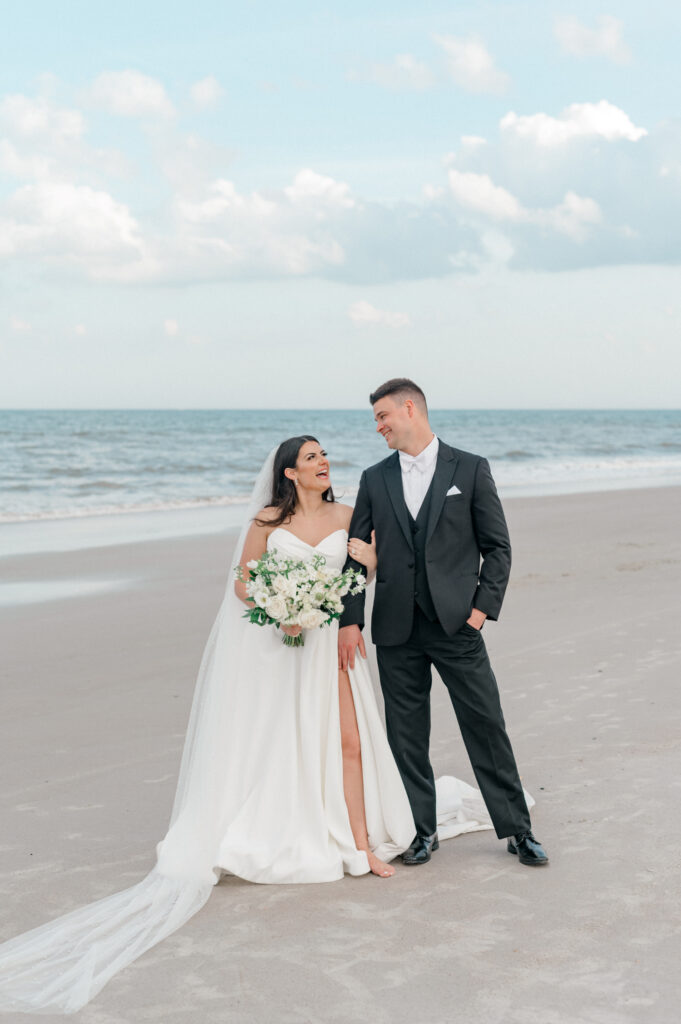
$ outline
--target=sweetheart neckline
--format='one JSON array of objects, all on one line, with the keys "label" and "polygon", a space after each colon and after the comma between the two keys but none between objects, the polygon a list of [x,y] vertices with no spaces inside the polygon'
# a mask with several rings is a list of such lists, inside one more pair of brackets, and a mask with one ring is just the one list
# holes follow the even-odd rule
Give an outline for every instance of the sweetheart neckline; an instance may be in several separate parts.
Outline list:
[{"label": "sweetheart neckline", "polygon": [[330,537],[335,535],[336,533],[341,532],[347,533],[348,531],[343,528],[339,528],[324,537],[317,544],[312,545],[296,535],[293,532],[282,527],[277,526],[274,530],[272,530],[269,536],[271,536],[278,530],[286,533],[292,536],[308,547],[314,550],[322,544]]}]

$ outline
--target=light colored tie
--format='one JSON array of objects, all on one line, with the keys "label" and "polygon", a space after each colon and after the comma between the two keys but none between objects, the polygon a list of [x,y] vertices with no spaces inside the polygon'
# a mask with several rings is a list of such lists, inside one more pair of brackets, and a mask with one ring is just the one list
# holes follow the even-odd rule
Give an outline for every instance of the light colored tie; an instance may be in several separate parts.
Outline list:
[{"label": "light colored tie", "polygon": [[401,453],[400,460],[402,470],[406,473],[408,473],[415,469],[419,473],[424,474],[427,469],[426,461],[419,456],[414,457]]}]

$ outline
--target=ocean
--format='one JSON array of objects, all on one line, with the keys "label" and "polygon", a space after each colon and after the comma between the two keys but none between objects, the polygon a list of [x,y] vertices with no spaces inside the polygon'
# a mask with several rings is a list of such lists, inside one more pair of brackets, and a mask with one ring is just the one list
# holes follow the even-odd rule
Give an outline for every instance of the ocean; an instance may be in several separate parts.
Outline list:
[{"label": "ocean", "polygon": [[[350,499],[354,496],[362,469],[389,454],[368,410],[46,411],[0,411],[0,523],[206,507],[242,506],[249,493],[257,470],[271,448],[282,439],[300,433],[314,434],[328,451],[334,491]],[[431,423],[437,434],[452,445],[487,456],[501,496],[550,494],[681,483],[681,411],[458,411],[432,410]]]}]

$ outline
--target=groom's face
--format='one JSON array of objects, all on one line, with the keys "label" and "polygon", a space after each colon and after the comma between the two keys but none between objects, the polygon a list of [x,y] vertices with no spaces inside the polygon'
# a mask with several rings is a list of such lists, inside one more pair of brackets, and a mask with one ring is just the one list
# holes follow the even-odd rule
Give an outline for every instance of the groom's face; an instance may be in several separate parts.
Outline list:
[{"label": "groom's face", "polygon": [[392,449],[398,449],[404,443],[411,424],[407,403],[398,403],[390,395],[375,402],[373,409],[377,432],[383,436],[388,446]]}]

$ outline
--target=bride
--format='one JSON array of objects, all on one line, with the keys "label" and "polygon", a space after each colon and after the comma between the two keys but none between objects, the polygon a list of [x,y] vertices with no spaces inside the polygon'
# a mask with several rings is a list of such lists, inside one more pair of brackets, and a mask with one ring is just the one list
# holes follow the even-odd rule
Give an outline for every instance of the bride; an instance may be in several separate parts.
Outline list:
[{"label": "bride", "polygon": [[[340,572],[346,562],[351,508],[334,500],[327,456],[315,438],[305,435],[285,440],[267,459],[255,483],[244,526],[236,545],[223,600],[205,649],[197,679],[168,831],[156,847],[156,863],[145,878],[132,887],[71,912],[0,945],[0,1011],[73,1014],[91,1000],[116,973],[189,920],[203,906],[224,873],[261,883],[333,882],[346,874],[392,876],[391,863],[413,840],[415,829],[409,803],[380,719],[367,662],[359,657],[347,672],[339,668],[337,646],[338,624],[305,631],[304,647],[288,648],[275,627],[256,628],[244,618],[246,588],[234,573],[270,549],[301,561],[321,553],[329,566]],[[437,780],[439,839],[492,826],[479,792],[450,776]],[[376,567],[373,545],[362,545],[360,559],[372,575]],[[299,633],[300,627],[284,627],[284,632]]]}]

